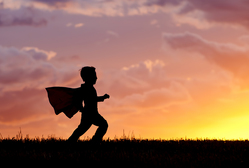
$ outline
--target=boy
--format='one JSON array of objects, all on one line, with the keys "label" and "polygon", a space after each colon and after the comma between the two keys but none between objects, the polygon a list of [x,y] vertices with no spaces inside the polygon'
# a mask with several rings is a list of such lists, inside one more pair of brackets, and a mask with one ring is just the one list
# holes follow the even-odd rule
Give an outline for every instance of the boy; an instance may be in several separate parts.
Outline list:
[{"label": "boy", "polygon": [[[85,83],[81,85],[75,97],[74,98],[74,103],[77,108],[82,112],[81,122],[78,127],[68,139],[69,142],[76,142],[80,136],[84,134],[91,126],[93,124],[97,126],[98,126],[98,128],[95,134],[92,139],[93,142],[100,142],[107,131],[108,125],[107,121],[98,113],[97,102],[102,102],[109,97],[108,93],[103,96],[97,96],[97,93],[93,85],[95,84],[97,80],[97,76],[95,70],[95,68],[93,67],[86,66],[81,69],[81,77]],[[84,108],[82,105],[82,101],[84,101]]]}]

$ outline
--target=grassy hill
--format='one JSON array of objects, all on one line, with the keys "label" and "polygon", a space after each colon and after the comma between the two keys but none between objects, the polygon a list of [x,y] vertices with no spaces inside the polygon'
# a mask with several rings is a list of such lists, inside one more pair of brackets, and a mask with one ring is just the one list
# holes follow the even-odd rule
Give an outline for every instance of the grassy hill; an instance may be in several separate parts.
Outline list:
[{"label": "grassy hill", "polygon": [[22,138],[16,139],[0,139],[0,160],[3,166],[4,162],[11,164],[33,164],[41,166],[50,166],[54,165],[59,166],[95,167],[97,166],[120,167],[130,168],[131,167],[212,167],[235,167],[248,167],[249,159],[249,141],[245,140],[241,141],[205,140],[150,140],[126,139],[106,140],[97,145],[86,140],[78,142],[74,144],[68,144],[65,140],[53,138],[45,139],[34,139]]}]

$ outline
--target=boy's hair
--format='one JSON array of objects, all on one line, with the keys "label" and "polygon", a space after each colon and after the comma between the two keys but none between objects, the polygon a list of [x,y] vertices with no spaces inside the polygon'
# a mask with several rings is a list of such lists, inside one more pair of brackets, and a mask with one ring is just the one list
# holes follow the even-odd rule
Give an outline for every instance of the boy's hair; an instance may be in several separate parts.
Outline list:
[{"label": "boy's hair", "polygon": [[92,76],[93,73],[94,75],[95,71],[96,68],[91,66],[84,66],[86,67],[82,67],[80,74],[80,75],[83,80],[84,81],[88,79],[88,78]]}]

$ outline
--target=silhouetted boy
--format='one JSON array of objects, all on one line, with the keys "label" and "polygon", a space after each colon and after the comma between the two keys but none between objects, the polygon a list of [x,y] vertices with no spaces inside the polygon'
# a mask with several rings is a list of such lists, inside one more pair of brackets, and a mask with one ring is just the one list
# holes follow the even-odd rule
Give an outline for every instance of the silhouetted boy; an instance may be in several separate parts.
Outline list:
[{"label": "silhouetted boy", "polygon": [[[98,126],[98,128],[95,134],[92,139],[92,141],[97,141],[95,142],[101,141],[107,130],[108,126],[107,122],[98,112],[97,102],[102,102],[109,97],[108,93],[103,96],[97,96],[97,93],[93,85],[95,84],[97,80],[97,76],[94,67],[83,67],[81,70],[81,76],[83,80],[85,83],[81,85],[81,87],[75,98],[75,102],[77,107],[79,108],[82,113],[81,122],[78,127],[69,138],[68,141],[71,142],[76,142],[80,136],[84,134],[91,126],[93,124],[97,126]],[[82,105],[82,101],[84,101],[84,108]]]},{"label": "silhouetted boy", "polygon": [[[48,95],[49,101],[57,115],[63,112],[66,116],[70,118],[79,111],[83,112],[82,113],[81,123],[78,127],[68,139],[69,142],[76,142],[80,136],[84,134],[91,126],[93,124],[99,127],[98,128],[95,134],[92,139],[92,141],[97,142],[101,141],[107,130],[108,126],[107,122],[98,112],[97,103],[103,101],[109,97],[108,93],[103,96],[97,96],[96,90],[93,86],[97,80],[97,76],[94,67],[89,67],[87,66],[82,68],[80,73],[82,78],[85,83],[80,85],[82,86],[78,88],[56,87],[50,87],[46,88]],[[82,103],[84,100],[84,108]]]}]

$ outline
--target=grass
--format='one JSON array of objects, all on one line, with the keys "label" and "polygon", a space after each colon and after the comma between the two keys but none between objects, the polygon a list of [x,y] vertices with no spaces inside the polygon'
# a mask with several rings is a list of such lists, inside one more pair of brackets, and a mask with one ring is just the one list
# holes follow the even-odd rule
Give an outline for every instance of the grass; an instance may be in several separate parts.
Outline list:
[{"label": "grass", "polygon": [[27,137],[23,138],[21,134],[13,138],[0,138],[0,160],[3,166],[4,161],[13,164],[20,165],[22,163],[26,165],[34,163],[38,165],[48,166],[54,164],[57,166],[68,166],[95,167],[99,166],[118,167],[179,167],[236,167],[249,167],[249,140],[235,140],[231,141],[227,140],[190,140],[186,139],[176,140],[152,140],[123,137],[119,139],[107,139],[97,145],[91,144],[90,140],[81,140],[74,144],[69,144],[63,139],[51,137],[47,138],[39,138],[31,139]]}]

